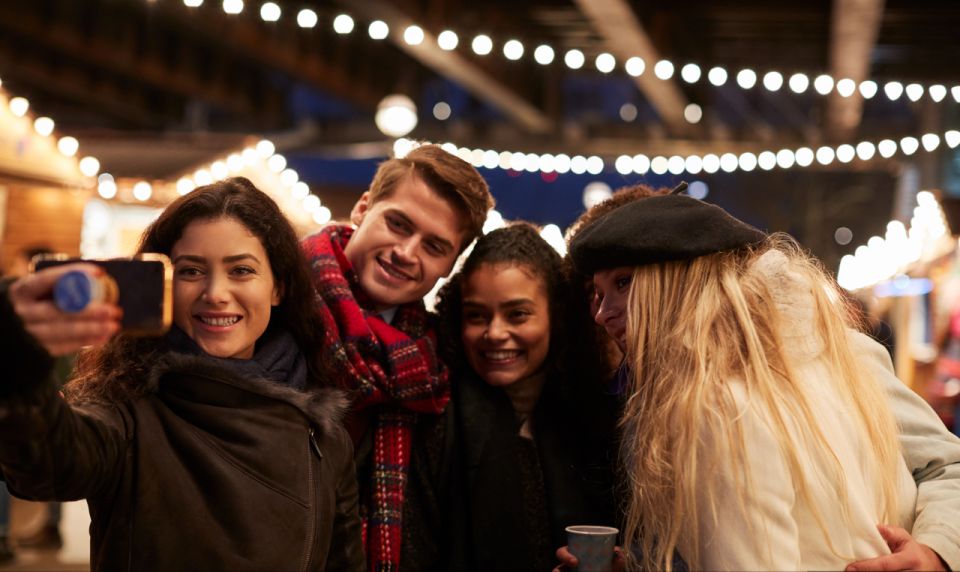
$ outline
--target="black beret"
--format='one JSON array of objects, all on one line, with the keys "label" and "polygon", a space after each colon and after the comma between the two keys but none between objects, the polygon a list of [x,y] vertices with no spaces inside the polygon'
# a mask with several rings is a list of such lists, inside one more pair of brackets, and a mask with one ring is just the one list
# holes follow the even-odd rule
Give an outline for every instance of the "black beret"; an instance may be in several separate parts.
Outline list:
[{"label": "black beret", "polygon": [[767,237],[765,233],[737,219],[719,207],[685,195],[670,194],[641,198],[615,209],[578,232],[572,240],[569,250],[573,262],[578,271],[589,274],[602,270],[626,266],[638,266],[668,261],[687,260],[709,254],[731,250],[759,243]]}]

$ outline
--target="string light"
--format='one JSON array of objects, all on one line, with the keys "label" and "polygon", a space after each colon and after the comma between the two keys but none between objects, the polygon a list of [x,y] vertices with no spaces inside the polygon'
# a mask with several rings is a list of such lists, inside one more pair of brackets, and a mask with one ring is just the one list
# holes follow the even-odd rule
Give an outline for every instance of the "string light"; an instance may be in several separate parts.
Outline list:
[{"label": "string light", "polygon": [[[796,167],[805,168],[817,163],[826,166],[835,161],[846,164],[854,160],[869,161],[878,154],[885,159],[893,157],[898,151],[909,157],[922,147],[925,152],[932,152],[942,143],[952,149],[960,146],[960,130],[951,130],[942,134],[928,133],[919,138],[906,136],[898,142],[888,139],[878,142],[862,141],[855,145],[843,144],[836,147],[822,146],[814,150],[808,147],[753,152],[695,155],[650,158],[643,154],[618,156],[611,165],[621,175],[632,173],[642,175],[652,171],[657,175],[705,172],[711,174],[721,171],[732,173],[738,170],[749,172],[759,168],[767,172],[777,168],[785,170]],[[445,143],[441,147],[477,167],[509,169],[529,172],[584,173],[599,174],[607,167],[600,156],[592,157],[527,153],[479,149],[459,148],[451,143]],[[413,149],[428,142],[419,142],[400,137],[394,144],[394,154],[400,158]]]},{"label": "string light", "polygon": [[[828,74],[819,74],[813,82],[816,92],[824,96],[836,89],[841,96],[849,97],[858,91],[866,100],[873,97],[880,91],[877,82],[868,79],[859,83],[849,78],[835,78]],[[762,86],[770,92],[780,91],[784,83],[784,75],[771,69],[760,73],[753,70],[740,70],[737,74],[737,84],[744,89],[752,89],[756,85],[758,76],[762,76]],[[933,101],[939,103],[946,99],[948,88],[940,84],[934,84],[927,87],[919,83],[910,83],[905,90],[910,101],[918,101],[926,92]],[[799,94],[807,91],[811,82],[805,73],[793,73],[786,82],[792,91]],[[458,36],[452,30],[445,30],[436,38],[437,46],[448,51],[456,49],[459,44]],[[688,83],[697,83],[701,78],[700,66],[692,61],[681,65],[681,78]],[[624,70],[629,76],[638,77],[644,73],[646,65],[643,59],[635,56],[625,59]],[[542,43],[533,53],[534,59],[542,65],[550,65],[555,59],[553,47]],[[726,84],[730,74],[723,66],[714,66],[707,74],[707,80],[716,87]],[[403,38],[409,45],[418,45],[426,39],[422,27],[412,25],[405,30]],[[375,20],[367,27],[371,39],[380,40],[387,38],[390,29],[380,20]],[[655,76],[666,81],[674,76],[674,64],[668,60],[660,60],[655,67]],[[273,2],[267,2],[261,8],[261,17],[269,22],[281,19],[280,6]],[[340,34],[350,34],[354,26],[352,17],[342,13],[335,21],[334,28]],[[580,49],[568,50],[564,63],[573,70],[581,69],[586,61],[575,54],[584,55]],[[482,33],[478,51],[475,39],[471,46],[477,55],[485,56],[491,54],[494,40]],[[889,80],[884,86],[884,92],[891,101],[897,100],[904,92],[903,83]],[[313,28],[316,24],[316,13],[308,9],[298,11],[297,20],[302,28]],[[222,7],[226,14],[240,14],[244,7],[244,0],[223,0]],[[611,73],[617,64],[610,65],[611,57],[597,57],[594,63],[597,70],[603,73]],[[514,46],[507,50],[505,43],[504,57],[513,60],[522,59],[527,50],[519,50]],[[955,101],[960,104],[960,86],[951,86],[949,92]],[[202,0],[184,0],[185,6],[196,7],[202,5]]]}]

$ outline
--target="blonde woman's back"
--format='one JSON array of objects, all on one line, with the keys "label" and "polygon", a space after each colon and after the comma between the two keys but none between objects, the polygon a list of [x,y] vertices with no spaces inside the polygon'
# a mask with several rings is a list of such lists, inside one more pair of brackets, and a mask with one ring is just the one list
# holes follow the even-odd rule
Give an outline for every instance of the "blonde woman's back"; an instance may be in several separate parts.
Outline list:
[{"label": "blonde woman's back", "polygon": [[[708,493],[705,487],[697,505],[708,506],[714,497],[717,519],[699,515],[699,546],[701,568],[730,570],[841,569],[853,561],[890,553],[875,525],[885,523],[911,528],[918,490],[902,458],[897,464],[896,493],[896,516],[884,523],[883,483],[869,439],[857,412],[840,390],[824,339],[819,335],[812,286],[806,276],[791,271],[791,263],[783,253],[772,249],[757,259],[750,270],[766,279],[780,316],[779,329],[786,360],[815,419],[821,438],[817,439],[807,419],[795,414],[796,408],[764,399],[741,379],[727,380],[745,445],[744,466],[736,466],[729,455],[715,467],[704,467],[699,479],[714,479],[715,489]],[[849,331],[850,348],[867,373],[885,358],[881,348],[862,334]],[[702,429],[702,448],[726,447],[722,431],[713,431],[709,425]],[[783,447],[791,448],[804,478],[805,494],[801,493]],[[742,476],[749,487],[741,500],[737,482]],[[777,419],[781,419],[787,438],[782,438]],[[680,544],[680,551],[690,553],[693,547]]]}]

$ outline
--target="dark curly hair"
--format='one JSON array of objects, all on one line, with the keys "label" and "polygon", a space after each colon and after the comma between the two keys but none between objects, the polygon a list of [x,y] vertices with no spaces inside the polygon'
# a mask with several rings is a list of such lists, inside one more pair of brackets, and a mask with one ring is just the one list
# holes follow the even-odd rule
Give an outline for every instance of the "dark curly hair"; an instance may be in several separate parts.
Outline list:
[{"label": "dark curly hair", "polygon": [[[200,187],[172,202],[145,231],[136,253],[161,253],[169,256],[188,225],[194,221],[230,218],[241,223],[260,240],[268,256],[275,283],[280,286],[282,294],[280,304],[272,309],[269,328],[278,327],[289,330],[307,359],[310,381],[313,385],[322,379],[323,367],[319,357],[323,328],[317,308],[317,299],[296,233],[273,199],[258,189],[247,178],[235,177]],[[117,401],[136,397],[144,392],[143,382],[147,377],[154,356],[165,348],[161,338],[137,338],[121,334],[103,346],[86,351],[79,356],[77,375],[65,389],[67,396],[74,400]]]},{"label": "dark curly hair", "polygon": [[462,341],[462,289],[465,279],[483,265],[519,266],[541,279],[546,287],[550,320],[550,346],[546,360],[549,385],[553,385],[555,377],[561,382],[552,389],[560,392],[562,399],[571,404],[581,403],[586,396],[600,390],[604,373],[594,333],[594,329],[587,302],[578,286],[572,284],[560,256],[539,234],[533,224],[518,222],[489,233],[478,240],[462,268],[439,292],[437,310],[439,316],[440,354],[456,376],[469,372]]}]

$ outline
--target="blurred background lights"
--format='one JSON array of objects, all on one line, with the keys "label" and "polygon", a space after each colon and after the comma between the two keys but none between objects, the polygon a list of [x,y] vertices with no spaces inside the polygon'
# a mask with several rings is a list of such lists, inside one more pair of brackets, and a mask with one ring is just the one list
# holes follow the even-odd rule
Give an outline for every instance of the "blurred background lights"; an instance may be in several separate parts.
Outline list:
[{"label": "blurred background lights", "polygon": [[133,188],[133,195],[137,200],[142,201],[146,201],[150,199],[153,191],[151,184],[145,181],[140,181],[135,184]]},{"label": "blurred background lights", "polygon": [[884,91],[886,95],[891,101],[895,101],[902,95],[903,91],[903,85],[899,82],[893,81],[891,82],[887,82],[884,86]]},{"label": "blurred background lights", "polygon": [[585,64],[585,56],[580,50],[572,49],[567,51],[564,57],[565,64],[571,69],[579,69]]},{"label": "blurred background lights", "polygon": [[375,20],[368,25],[368,34],[371,39],[378,40],[383,40],[389,35],[389,27],[383,20]]},{"label": "blurred background lights", "polygon": [[859,88],[858,88],[862,96],[866,99],[870,99],[874,97],[878,91],[878,87],[877,83],[871,80],[867,80],[860,83]]},{"label": "blurred background lights", "polygon": [[87,156],[81,159],[78,166],[82,174],[88,177],[93,177],[100,171],[100,163],[96,158]]},{"label": "blurred background lights", "polygon": [[260,13],[261,19],[267,22],[275,22],[279,20],[281,15],[281,8],[275,2],[266,2],[261,6]]},{"label": "blurred background lights", "polygon": [[856,90],[856,82],[848,78],[844,78],[837,81],[836,86],[837,92],[843,97],[850,97]]},{"label": "blurred background lights", "polygon": [[313,212],[312,217],[315,223],[320,225],[324,225],[331,221],[332,213],[328,207],[321,205]]},{"label": "blurred background lights", "polygon": [[7,103],[12,114],[17,117],[23,117],[27,112],[29,108],[29,102],[26,98],[20,97],[14,97]]},{"label": "blurred background lights", "polygon": [[193,8],[201,6],[203,4],[203,0],[184,0],[184,4],[185,6]]},{"label": "blurred background lights", "polygon": [[55,126],[54,121],[48,117],[39,117],[34,120],[34,129],[40,136],[46,137],[52,134]]},{"label": "blurred background lights", "polygon": [[478,55],[487,55],[492,52],[493,44],[491,38],[484,34],[479,34],[472,39],[471,48]]},{"label": "blurred background lights", "polygon": [[113,199],[117,193],[117,186],[112,177],[109,179],[100,181],[98,184],[97,191],[100,196],[105,199]]},{"label": "blurred background lights", "polygon": [[718,87],[724,85],[728,78],[727,72],[724,68],[720,67],[713,67],[708,73],[708,81],[713,85]]},{"label": "blurred background lights", "polygon": [[794,93],[801,94],[807,90],[809,86],[809,78],[804,74],[800,73],[796,73],[791,75],[788,81],[788,84],[790,88]]},{"label": "blurred background lights", "polygon": [[404,30],[403,37],[405,43],[412,46],[420,45],[424,40],[425,35],[423,29],[415,25],[411,25]]},{"label": "blurred background lights", "polygon": [[739,86],[744,89],[750,89],[756,84],[757,78],[756,73],[750,69],[742,69],[737,73],[736,80]]},{"label": "blurred background lights", "polygon": [[448,119],[451,115],[451,110],[450,105],[442,101],[435,104],[433,108],[433,116],[437,119],[443,121]]},{"label": "blurred background lights", "polygon": [[687,83],[695,83],[701,78],[701,69],[697,64],[688,63],[681,68],[680,76]]},{"label": "blurred background lights", "polygon": [[438,45],[441,49],[449,51],[456,48],[459,42],[457,34],[449,30],[445,30],[438,35],[437,40]]},{"label": "blurred background lights", "polygon": [[848,227],[843,226],[836,228],[834,235],[835,242],[840,245],[844,246],[848,244],[852,241],[853,235],[852,231]]},{"label": "blurred background lights", "polygon": [[275,145],[270,141],[265,139],[258,142],[255,148],[260,157],[264,159],[268,158],[276,152]]},{"label": "blurred background lights", "polygon": [[284,156],[279,154],[275,154],[267,160],[268,168],[275,173],[279,174],[286,168],[287,162]]},{"label": "blurred background lights", "polygon": [[187,194],[196,188],[195,184],[190,178],[184,177],[177,180],[176,187],[178,194],[183,195]]},{"label": "blurred background lights", "polygon": [[639,57],[630,57],[625,63],[625,70],[630,76],[637,77],[643,74],[646,66],[644,60]]},{"label": "blurred background lights", "polygon": [[692,124],[696,124],[699,123],[703,116],[703,112],[701,106],[695,103],[690,103],[685,107],[684,112],[684,117],[686,121]]},{"label": "blurred background lights", "polygon": [[565,242],[560,228],[554,224],[546,224],[540,232],[540,236],[551,246],[557,251],[560,256],[565,256],[567,251]]},{"label": "blurred background lights", "polygon": [[773,92],[777,91],[783,86],[783,76],[778,72],[772,71],[766,73],[763,77],[763,84],[766,89]]},{"label": "blurred background lights", "polygon": [[596,57],[595,64],[597,70],[603,73],[610,73],[616,68],[616,61],[613,55],[608,53],[601,53]]},{"label": "blurred background lights", "polygon": [[224,12],[228,14],[240,14],[244,8],[244,4],[243,0],[223,0],[222,7]]},{"label": "blurred background lights", "polygon": [[316,26],[318,21],[318,16],[313,10],[305,8],[299,11],[297,17],[297,22],[300,27],[305,28],[312,28]]},{"label": "blurred background lights", "polygon": [[79,141],[75,138],[70,136],[66,136],[59,139],[58,144],[58,149],[60,153],[67,157],[71,157],[75,156],[79,148]]},{"label": "blurred background lights", "polygon": [[659,60],[654,67],[654,73],[656,77],[662,80],[670,79],[674,73],[674,67],[673,63],[667,60]]},{"label": "blurred background lights", "polygon": [[547,45],[539,45],[534,51],[534,58],[536,62],[542,65],[547,65],[553,62],[555,57],[554,49]]},{"label": "blurred background lights", "polygon": [[638,116],[638,109],[634,104],[630,103],[626,103],[620,106],[619,115],[622,120],[626,122],[631,122],[635,120]]},{"label": "blurred background lights", "polygon": [[832,77],[826,74],[822,74],[817,76],[813,82],[814,88],[819,94],[826,95],[830,93],[835,85]]},{"label": "blurred background lights", "polygon": [[333,27],[335,32],[342,35],[351,33],[355,27],[355,23],[352,17],[346,14],[338,14],[333,21]]},{"label": "blurred background lights", "polygon": [[690,182],[687,191],[688,195],[699,200],[705,199],[709,193],[709,188],[707,184],[699,179],[694,181]]},{"label": "blurred background lights", "polygon": [[521,59],[524,53],[524,47],[522,43],[515,39],[511,39],[506,42],[503,47],[503,54],[507,59],[515,61]]},{"label": "blurred background lights", "polygon": [[401,137],[412,131],[416,126],[418,121],[416,107],[412,99],[402,94],[393,94],[385,97],[378,106],[375,116],[375,123],[382,133],[391,137]]}]

